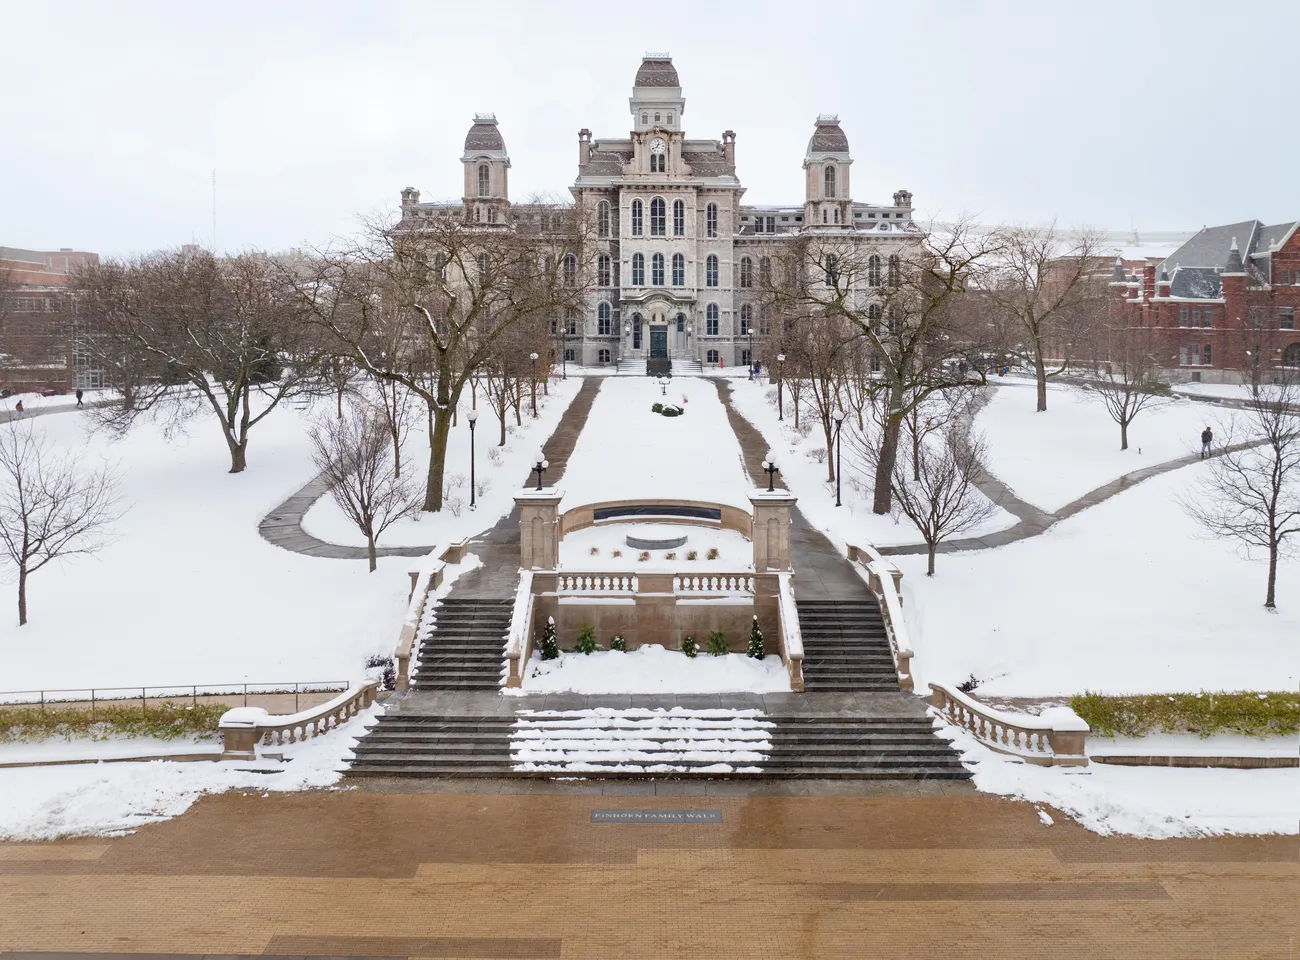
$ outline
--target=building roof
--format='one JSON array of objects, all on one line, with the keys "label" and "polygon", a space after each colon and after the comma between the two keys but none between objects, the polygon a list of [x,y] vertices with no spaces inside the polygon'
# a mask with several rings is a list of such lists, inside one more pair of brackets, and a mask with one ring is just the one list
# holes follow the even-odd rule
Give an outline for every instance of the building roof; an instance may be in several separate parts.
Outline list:
[{"label": "building roof", "polygon": [[1248,253],[1254,249],[1261,224],[1255,219],[1232,224],[1204,228],[1195,234],[1164,260],[1160,267],[1172,274],[1179,268],[1206,268],[1222,270],[1226,268],[1234,237],[1241,251]]},{"label": "building roof", "polygon": [[1295,221],[1261,227],[1257,241],[1257,252],[1266,253],[1273,245],[1281,243],[1296,226]]},{"label": "building roof", "polygon": [[497,126],[497,120],[493,114],[478,114],[466,136],[464,148],[466,152],[483,150],[498,151],[505,151],[505,144]]},{"label": "building roof", "polygon": [[683,151],[682,158],[685,163],[690,166],[693,176],[709,177],[731,175],[735,173],[734,166],[728,166],[725,155],[720,149],[712,151]]},{"label": "building roof", "polygon": [[647,55],[643,60],[637,72],[634,85],[638,87],[680,87],[680,82],[670,56],[664,55]]},{"label": "building roof", "polygon": [[849,145],[846,136],[840,127],[838,117],[833,115],[822,115],[817,118],[815,129],[807,148],[807,153],[834,152],[849,153]]}]

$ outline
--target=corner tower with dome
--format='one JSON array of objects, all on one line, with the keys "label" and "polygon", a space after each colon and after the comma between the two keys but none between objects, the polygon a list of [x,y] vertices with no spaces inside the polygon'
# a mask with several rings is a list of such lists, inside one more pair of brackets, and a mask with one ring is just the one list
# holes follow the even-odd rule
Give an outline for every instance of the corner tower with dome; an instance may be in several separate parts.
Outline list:
[{"label": "corner tower with dome", "polygon": [[[676,67],[668,54],[646,54],[637,70],[629,103],[632,124],[625,138],[594,138],[588,128],[578,131],[578,172],[570,190],[576,203],[594,219],[597,246],[588,309],[555,320],[557,336],[569,362],[646,370],[646,360],[670,360],[674,370],[749,364],[755,336],[767,333],[758,294],[762,273],[786,243],[808,233],[833,234],[837,244],[860,243],[884,258],[921,239],[908,190],[895,191],[892,204],[861,203],[851,197],[849,141],[836,115],[818,115],[804,155],[805,193],[802,203],[770,206],[743,205],[744,188],[737,174],[736,133],[727,129],[719,139],[688,139],[684,129],[685,100]],[[403,226],[417,229],[421,219],[440,214],[458,216],[484,229],[514,229],[535,224],[540,212],[529,204],[510,204],[508,187],[509,155],[495,114],[478,114],[466,136],[463,155],[464,191],[459,203],[422,203],[413,187],[402,191]]]}]

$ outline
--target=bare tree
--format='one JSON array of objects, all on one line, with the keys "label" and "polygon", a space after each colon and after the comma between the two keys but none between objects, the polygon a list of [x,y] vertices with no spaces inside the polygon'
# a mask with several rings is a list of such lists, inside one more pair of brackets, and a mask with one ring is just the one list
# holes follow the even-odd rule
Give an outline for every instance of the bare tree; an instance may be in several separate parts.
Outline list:
[{"label": "bare tree", "polygon": [[1094,369],[1098,382],[1097,395],[1110,416],[1120,426],[1121,450],[1128,450],[1128,427],[1142,410],[1168,394],[1167,385],[1163,382],[1161,368],[1152,340],[1151,328],[1131,326],[1121,318],[1102,325],[1094,342]]},{"label": "bare tree", "polygon": [[12,422],[0,428],[0,543],[16,571],[19,626],[27,624],[27,582],[30,576],[55,559],[95,553],[107,541],[106,528],[120,517],[116,475],[109,466],[89,467],[84,456],[55,451],[46,439],[35,435],[31,421],[24,424]]},{"label": "bare tree", "polygon": [[329,493],[346,517],[366,537],[370,572],[377,567],[377,540],[390,525],[418,508],[422,497],[418,487],[397,473],[386,414],[376,406],[362,401],[347,406],[343,417],[321,418],[314,423],[309,433],[313,463],[327,482]]},{"label": "bare tree", "polygon": [[[1072,344],[1108,301],[1105,283],[1109,278],[1110,261],[1102,255],[1103,235],[1087,229],[1068,234],[1058,230],[1054,223],[1045,227],[1012,227],[998,232],[997,255],[984,260],[978,284],[994,308],[1000,348],[1017,356],[1033,366],[1037,385],[1036,410],[1047,411],[1047,380],[1068,368]],[[1056,369],[1048,370],[1052,359],[1060,360]]]},{"label": "bare tree", "polygon": [[[1207,462],[1207,472],[1195,493],[1183,498],[1184,509],[1213,536],[1236,540],[1247,557],[1260,550],[1269,556],[1265,607],[1274,610],[1278,559],[1296,554],[1290,537],[1300,533],[1300,385],[1292,378],[1273,384],[1261,385],[1254,393],[1241,420],[1220,428],[1226,436],[1224,448]],[[1260,443],[1232,444],[1231,438],[1234,432],[1261,439]]]},{"label": "bare tree", "polygon": [[919,447],[915,476],[910,476],[906,463],[896,461],[892,479],[896,499],[900,509],[915,525],[927,546],[928,560],[927,575],[934,576],[936,554],[939,544],[953,535],[968,531],[992,516],[996,508],[975,486],[984,469],[986,449],[983,438],[967,434],[962,417],[947,422]]},{"label": "bare tree", "polygon": [[130,261],[85,265],[74,275],[86,348],[121,380],[122,401],[95,409],[95,415],[105,424],[125,431],[140,417],[151,413],[161,416],[169,429],[179,429],[206,411],[216,419],[229,450],[232,474],[245,470],[250,431],[289,397],[318,390],[318,351],[304,323],[300,304],[282,281],[283,273],[271,258],[256,252],[221,259],[206,251],[189,249],[155,254]]}]

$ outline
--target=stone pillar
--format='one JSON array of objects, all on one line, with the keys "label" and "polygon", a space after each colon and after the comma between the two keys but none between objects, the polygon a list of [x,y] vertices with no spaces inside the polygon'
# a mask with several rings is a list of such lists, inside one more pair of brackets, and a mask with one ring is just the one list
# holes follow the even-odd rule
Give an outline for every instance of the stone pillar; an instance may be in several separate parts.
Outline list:
[{"label": "stone pillar", "polygon": [[545,488],[541,491],[529,490],[514,495],[520,511],[521,542],[521,568],[536,570],[556,570],[558,566],[558,544],[560,537],[560,515],[558,507],[564,492],[557,488]]},{"label": "stone pillar", "polygon": [[797,499],[786,490],[753,490],[749,496],[753,509],[753,534],[754,568],[756,573],[791,570],[790,551],[790,535],[791,511]]}]

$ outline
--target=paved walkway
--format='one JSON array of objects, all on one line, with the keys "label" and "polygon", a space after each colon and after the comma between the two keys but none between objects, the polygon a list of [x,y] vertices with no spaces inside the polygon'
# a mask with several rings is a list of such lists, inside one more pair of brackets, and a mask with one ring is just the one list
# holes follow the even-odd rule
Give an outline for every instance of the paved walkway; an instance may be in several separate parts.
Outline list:
[{"label": "paved walkway", "polygon": [[[512,794],[490,792],[493,782],[466,781],[440,794],[341,790],[266,795],[255,790],[204,797],[185,815],[121,837],[38,844],[0,844],[0,951],[68,951],[85,958],[136,954],[521,958],[650,960],[654,958],[971,958],[1294,958],[1300,945],[1300,838],[1293,836],[1146,841],[1095,835],[1052,810],[1053,825],[1042,823],[1035,805],[918,784],[910,797],[720,796],[697,782],[673,797],[652,795],[658,784],[568,782],[569,795],[534,795],[532,783],[511,783]],[[595,810],[715,810],[716,823],[593,823]]]}]

